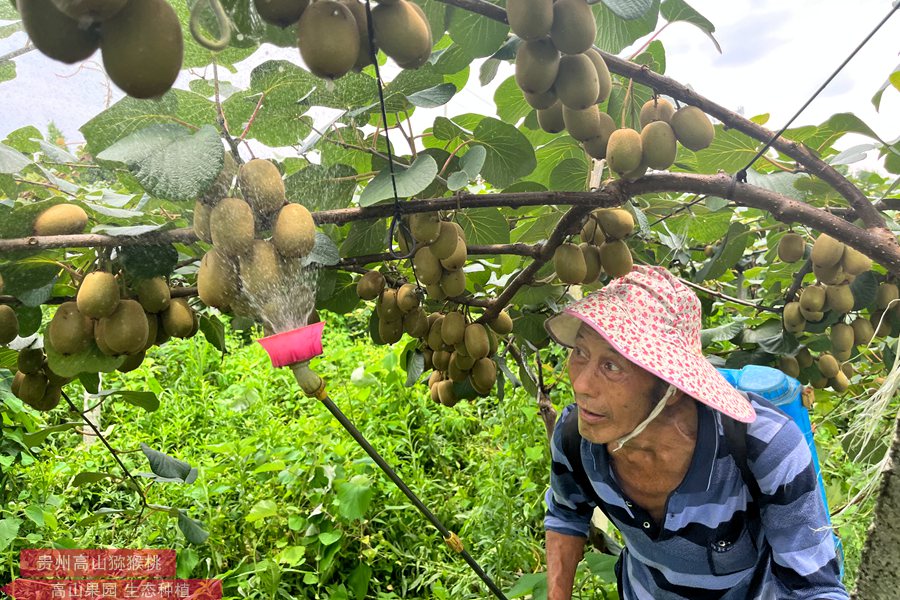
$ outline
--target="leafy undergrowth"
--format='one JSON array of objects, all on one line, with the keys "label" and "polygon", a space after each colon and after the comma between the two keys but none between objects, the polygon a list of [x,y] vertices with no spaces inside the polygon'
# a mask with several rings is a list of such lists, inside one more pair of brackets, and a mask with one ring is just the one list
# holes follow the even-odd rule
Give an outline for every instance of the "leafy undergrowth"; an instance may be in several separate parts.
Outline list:
[{"label": "leafy undergrowth", "polygon": [[[18,549],[29,547],[157,547],[178,549],[180,577],[223,577],[226,597],[267,598],[487,598],[486,588],[318,401],[303,397],[287,369],[274,370],[263,350],[248,337],[230,333],[225,357],[201,340],[175,341],[152,351],[138,371],[106,377],[103,387],[157,392],[161,407],[152,413],[114,399],[103,404],[102,427],[132,473],[150,471],[139,443],[191,464],[199,471],[193,483],[152,483],[146,493],[149,505],[173,510],[146,510],[138,517],[139,502],[106,449],[98,442],[86,448],[73,430],[52,435],[31,465],[14,464],[5,475],[7,501],[0,512],[0,547],[4,566],[0,581],[16,575]],[[490,398],[448,409],[432,403],[424,386],[405,388],[406,374],[398,365],[400,351],[370,344],[362,315],[330,317],[325,340],[326,354],[312,365],[326,379],[331,396],[432,511],[463,539],[467,549],[504,589],[510,589],[521,576],[542,569],[542,517],[549,458],[544,430],[531,396],[508,387],[503,402]],[[210,534],[204,544],[189,544],[175,523],[178,508]],[[75,475],[85,472],[105,472],[114,476],[84,483]],[[61,407],[47,416],[48,424],[64,423],[69,417]]]}]

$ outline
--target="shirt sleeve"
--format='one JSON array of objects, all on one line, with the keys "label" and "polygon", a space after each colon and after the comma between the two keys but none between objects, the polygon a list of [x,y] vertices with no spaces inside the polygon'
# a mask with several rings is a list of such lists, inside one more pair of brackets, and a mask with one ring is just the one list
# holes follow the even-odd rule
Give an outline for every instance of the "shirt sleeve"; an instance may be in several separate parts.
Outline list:
[{"label": "shirt sleeve", "polygon": [[587,496],[576,480],[572,466],[564,451],[563,436],[567,419],[577,419],[573,403],[564,409],[555,427],[551,442],[551,465],[550,486],[545,495],[547,509],[544,521],[545,529],[566,535],[588,538],[591,518],[595,504],[589,501]]},{"label": "shirt sleeve", "polygon": [[[846,600],[850,597],[840,580],[839,565],[832,531],[817,482],[817,478],[811,454],[804,435],[792,419],[767,407],[757,407],[759,420],[749,428],[747,437],[748,463],[758,482],[762,496],[759,500],[761,517],[765,535],[773,553],[773,574],[779,587],[775,597],[793,600]],[[772,418],[767,418],[766,412],[773,412]]]}]

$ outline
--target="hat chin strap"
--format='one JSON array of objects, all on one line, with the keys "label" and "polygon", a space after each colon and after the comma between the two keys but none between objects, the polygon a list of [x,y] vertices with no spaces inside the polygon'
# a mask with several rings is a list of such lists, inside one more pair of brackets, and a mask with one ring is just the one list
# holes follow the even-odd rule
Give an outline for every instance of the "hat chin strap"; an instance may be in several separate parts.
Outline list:
[{"label": "hat chin strap", "polygon": [[668,400],[679,390],[676,387],[670,384],[663,396],[647,417],[630,433],[616,441],[616,447],[609,451],[616,452],[620,450],[626,443],[642,433],[646,428],[664,409]]}]

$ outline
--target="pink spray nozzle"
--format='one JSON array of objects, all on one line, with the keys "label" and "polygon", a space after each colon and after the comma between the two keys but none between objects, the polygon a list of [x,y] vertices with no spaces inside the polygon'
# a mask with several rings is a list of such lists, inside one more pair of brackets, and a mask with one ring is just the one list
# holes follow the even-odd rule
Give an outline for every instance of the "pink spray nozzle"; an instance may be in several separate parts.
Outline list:
[{"label": "pink spray nozzle", "polygon": [[262,338],[258,340],[270,357],[274,367],[282,367],[309,360],[323,353],[322,342],[322,336],[325,323],[319,322],[304,327]]}]

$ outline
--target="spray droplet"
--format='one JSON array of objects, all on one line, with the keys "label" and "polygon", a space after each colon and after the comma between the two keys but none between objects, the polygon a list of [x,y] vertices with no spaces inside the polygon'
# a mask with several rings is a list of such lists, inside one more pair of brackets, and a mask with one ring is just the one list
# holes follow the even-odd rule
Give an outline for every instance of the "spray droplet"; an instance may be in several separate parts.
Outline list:
[{"label": "spray droplet", "polygon": [[333,93],[335,89],[335,84],[334,80],[330,79],[326,79],[326,89],[329,93]]}]

